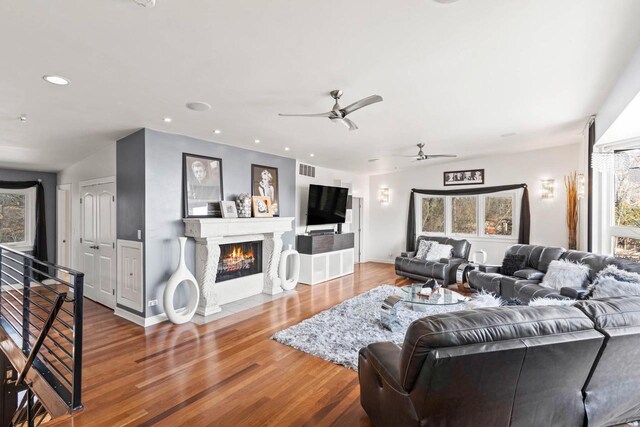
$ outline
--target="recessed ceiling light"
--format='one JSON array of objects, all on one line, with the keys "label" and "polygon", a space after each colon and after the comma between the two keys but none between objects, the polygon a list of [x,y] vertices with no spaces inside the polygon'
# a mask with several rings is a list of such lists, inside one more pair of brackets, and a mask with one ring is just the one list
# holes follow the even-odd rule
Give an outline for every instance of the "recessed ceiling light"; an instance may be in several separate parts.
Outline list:
[{"label": "recessed ceiling light", "polygon": [[314,157],[315,155],[316,154],[312,153],[311,152],[310,157]]},{"label": "recessed ceiling light", "polygon": [[52,84],[66,86],[64,85],[69,85],[70,83],[69,79],[66,78],[61,76],[53,75],[44,75],[43,78],[46,81]]},{"label": "recessed ceiling light", "polygon": [[285,147],[284,150],[286,151],[290,151],[290,147]]},{"label": "recessed ceiling light", "polygon": [[261,141],[259,139],[255,139],[254,142],[254,143],[259,144]]},{"label": "recessed ceiling light", "polygon": [[165,123],[169,123],[173,121],[172,120],[170,117],[164,117],[163,120]]},{"label": "recessed ceiling light", "polygon": [[217,129],[216,128],[213,132],[215,133],[213,134],[220,134],[221,132],[221,130]]},{"label": "recessed ceiling light", "polygon": [[210,109],[211,109],[211,105],[207,103],[198,101],[196,102],[191,102],[186,104],[186,107],[191,110],[196,111],[206,111]]}]

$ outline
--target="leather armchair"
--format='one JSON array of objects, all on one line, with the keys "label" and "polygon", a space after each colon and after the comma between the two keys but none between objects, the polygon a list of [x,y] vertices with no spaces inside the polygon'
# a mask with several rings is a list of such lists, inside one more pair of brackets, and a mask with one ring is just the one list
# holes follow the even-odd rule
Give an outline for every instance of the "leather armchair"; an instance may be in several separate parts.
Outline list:
[{"label": "leather armchair", "polygon": [[402,252],[400,257],[396,257],[395,264],[396,274],[405,277],[420,281],[426,281],[430,279],[435,279],[441,284],[445,285],[454,284],[456,280],[456,272],[459,265],[468,261],[471,244],[466,240],[451,239],[444,237],[419,236],[416,245],[422,240],[436,241],[442,244],[450,244],[453,248],[453,254],[451,258],[443,258],[437,261],[428,261],[421,259],[415,258],[415,252]]},{"label": "leather armchair", "polygon": [[409,327],[402,348],[390,343],[376,343],[361,349],[359,357],[359,376],[361,391],[361,403],[375,427],[440,425],[445,426],[537,426],[541,425],[584,426],[585,414],[581,392],[604,340],[604,336],[594,330],[592,321],[577,308],[550,306],[546,307],[512,307],[490,308],[442,314],[417,320]]}]

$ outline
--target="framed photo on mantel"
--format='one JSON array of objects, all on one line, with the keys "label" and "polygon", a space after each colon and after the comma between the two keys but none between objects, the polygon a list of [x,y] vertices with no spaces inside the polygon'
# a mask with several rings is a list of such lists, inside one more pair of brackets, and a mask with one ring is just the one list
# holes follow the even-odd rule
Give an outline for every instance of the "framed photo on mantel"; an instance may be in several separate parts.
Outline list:
[{"label": "framed photo on mantel", "polygon": [[483,169],[473,169],[471,170],[449,171],[444,172],[443,176],[444,182],[444,186],[465,185],[477,185],[484,184],[485,170]]},{"label": "framed photo on mantel", "polygon": [[251,168],[252,196],[260,196],[270,198],[271,209],[274,216],[279,216],[279,192],[278,169],[274,167],[252,164]]},{"label": "framed photo on mantel", "polygon": [[204,217],[216,217],[219,210],[219,202],[223,200],[222,164],[221,159],[217,158],[202,156],[193,154],[183,153],[183,212],[185,218]]}]

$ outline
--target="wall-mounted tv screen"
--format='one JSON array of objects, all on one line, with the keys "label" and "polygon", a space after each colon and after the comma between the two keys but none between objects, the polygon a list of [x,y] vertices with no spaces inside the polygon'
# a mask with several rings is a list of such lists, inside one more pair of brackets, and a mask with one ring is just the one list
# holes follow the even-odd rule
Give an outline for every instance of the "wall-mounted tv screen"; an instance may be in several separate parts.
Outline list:
[{"label": "wall-mounted tv screen", "polygon": [[348,193],[348,188],[326,186],[311,184],[309,187],[309,191],[307,215],[307,225],[341,224],[345,222],[346,216]]}]

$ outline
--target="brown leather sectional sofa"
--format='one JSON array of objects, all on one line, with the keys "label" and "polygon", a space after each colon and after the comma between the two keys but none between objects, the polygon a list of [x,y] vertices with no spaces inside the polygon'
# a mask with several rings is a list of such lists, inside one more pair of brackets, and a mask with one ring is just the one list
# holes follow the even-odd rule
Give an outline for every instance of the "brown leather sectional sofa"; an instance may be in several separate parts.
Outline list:
[{"label": "brown leather sectional sofa", "polygon": [[608,299],[581,301],[569,307],[552,306],[542,307],[519,306],[481,309],[443,314],[417,320],[409,327],[402,348],[390,343],[374,343],[360,350],[359,375],[361,390],[361,403],[375,426],[554,426],[571,427],[615,425],[640,419],[640,297],[618,297]]}]

